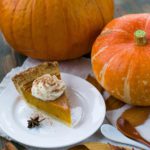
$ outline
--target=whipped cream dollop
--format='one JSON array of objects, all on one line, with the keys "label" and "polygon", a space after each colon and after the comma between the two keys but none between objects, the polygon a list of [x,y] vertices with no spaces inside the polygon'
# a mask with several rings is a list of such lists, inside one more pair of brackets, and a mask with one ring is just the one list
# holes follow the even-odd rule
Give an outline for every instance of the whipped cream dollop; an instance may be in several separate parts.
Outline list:
[{"label": "whipped cream dollop", "polygon": [[59,80],[55,75],[45,74],[40,77],[39,77],[33,81],[31,91],[33,96],[40,99],[44,101],[51,101],[55,100],[61,96],[64,92],[66,88],[65,82],[63,80]]}]

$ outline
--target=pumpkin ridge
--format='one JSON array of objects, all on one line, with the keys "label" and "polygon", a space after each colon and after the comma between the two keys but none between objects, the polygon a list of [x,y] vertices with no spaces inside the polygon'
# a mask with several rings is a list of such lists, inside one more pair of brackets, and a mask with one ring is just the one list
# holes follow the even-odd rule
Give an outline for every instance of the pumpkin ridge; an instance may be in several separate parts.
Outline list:
[{"label": "pumpkin ridge", "polygon": [[[69,28],[66,17],[64,16],[66,16],[65,13],[64,8],[62,7],[63,20],[64,20],[65,27],[66,35],[68,35],[67,38],[68,41],[71,41],[69,39],[70,35],[69,32]],[[62,1],[64,0],[61,0],[61,5],[63,6],[63,2]]]},{"label": "pumpkin ridge", "polygon": [[106,27],[101,33],[98,38],[101,38],[99,37],[104,36],[115,33],[115,32],[118,33],[123,33],[129,35],[127,36],[131,36],[132,35],[125,30],[119,29],[114,29],[108,28]]},{"label": "pumpkin ridge", "polygon": [[[49,49],[48,48],[48,40],[47,31],[46,31],[48,23],[47,22],[47,17],[48,19],[47,14],[47,9],[46,0],[43,1],[43,2],[45,13],[44,12],[45,16],[44,14],[45,20],[45,26],[44,24],[45,28],[45,37],[46,45],[46,49]],[[48,56],[48,51],[46,50],[45,51],[47,54]]]},{"label": "pumpkin ridge", "polygon": [[147,28],[147,26],[150,20],[150,16],[149,16],[146,21],[144,32]]},{"label": "pumpkin ridge", "polygon": [[11,37],[13,38],[11,38],[13,42],[15,48],[17,49],[17,44],[14,37],[13,28],[13,22],[15,14],[16,9],[18,4],[20,1],[17,1],[15,4],[15,5],[12,12],[11,18],[10,21],[11,19],[10,24],[10,29]]},{"label": "pumpkin ridge", "polygon": [[[114,55],[116,55],[116,54],[119,51],[121,52],[120,48],[119,50],[116,50],[113,52],[112,56],[110,56],[110,58],[107,60],[107,63],[108,63],[108,61],[110,61],[111,58],[114,57]],[[99,80],[100,80],[100,76],[99,75],[100,75],[100,70],[102,70],[103,67],[104,67],[104,63],[103,66],[97,70],[97,73],[96,74],[97,74],[97,77],[96,78]],[[92,62],[93,65],[92,65],[92,68],[94,68],[94,64],[96,64],[97,63],[96,60],[100,59],[99,57],[101,57],[101,55],[98,55],[99,57],[97,57]],[[105,52],[105,51],[109,51],[110,48],[110,46],[108,46],[109,49],[108,50],[105,49],[103,52]],[[94,57],[92,56],[92,58]],[[99,70],[99,69],[101,69]],[[93,52],[93,51],[92,52]],[[101,54],[101,53],[100,53]],[[106,55],[106,54],[105,54]],[[94,70],[95,71],[95,70]]]},{"label": "pumpkin ridge", "polygon": [[[31,4],[29,2],[31,1],[27,1],[27,2],[23,15],[23,24],[25,21],[25,15],[28,9],[28,5]],[[25,50],[28,51],[28,50],[29,49]]]},{"label": "pumpkin ridge", "polygon": [[[106,45],[102,45],[104,46],[98,50],[92,57],[91,60],[94,61],[95,60],[97,56],[100,56],[98,55],[102,53],[101,52],[105,51],[108,47],[108,51],[109,50],[111,46],[109,44],[109,47],[106,43]],[[123,45],[124,43],[123,42],[121,43],[117,44],[119,43],[113,44],[113,46]],[[134,45],[132,43],[132,42],[128,44]],[[117,50],[116,53],[118,52]],[[120,51],[121,51],[121,50],[120,49]],[[114,53],[114,55],[115,55],[115,54]]]},{"label": "pumpkin ridge", "polygon": [[[127,14],[127,15],[120,17],[117,18],[112,21],[116,20],[116,22],[127,22],[127,17],[131,15],[132,14]],[[122,30],[126,32],[127,33],[129,34],[127,35],[133,36],[133,33],[132,32],[128,32],[125,28],[124,30],[119,26],[116,27],[111,29],[114,30]],[[111,23],[111,22],[110,21],[110,23]],[[108,25],[109,25],[109,24],[108,23]],[[121,25],[122,27],[122,24]]]},{"label": "pumpkin ridge", "polygon": [[[88,39],[88,44],[87,45],[89,46],[87,46],[89,50],[92,38],[90,40],[90,36]],[[88,19],[88,24],[92,24],[91,23]],[[87,3],[88,3],[89,0],[87,0],[86,4]],[[86,7],[85,6],[85,8],[86,8]],[[90,32],[89,31],[89,33],[90,33]],[[92,37],[92,36],[91,35],[91,37]]]},{"label": "pumpkin ridge", "polygon": [[128,81],[131,69],[131,66],[133,54],[130,59],[130,62],[129,62],[127,75],[124,82],[124,100],[126,100],[129,104],[131,102],[130,89],[130,85]]},{"label": "pumpkin ridge", "polygon": [[101,15],[101,17],[103,21],[102,22],[102,26],[104,26],[105,22],[105,20],[103,16],[102,12],[96,0],[93,1],[96,3],[97,8],[99,11]]},{"label": "pumpkin ridge", "polygon": [[[20,35],[18,34],[15,35],[14,32],[18,31],[18,27],[16,27],[15,21],[18,14],[15,12],[19,11],[17,10],[21,8],[19,7],[22,3],[24,1],[25,3],[25,4],[22,10],[21,9],[22,19],[21,21],[23,25],[25,22],[25,15],[28,7],[27,7],[30,1],[25,0],[20,1],[22,0],[20,0],[16,5],[16,7],[14,12],[13,21],[12,19],[12,24],[13,28],[12,26],[13,38],[16,45],[16,48],[19,52],[20,50],[18,47],[22,44],[23,45],[25,45],[21,43],[23,42],[20,43],[18,39],[17,41],[18,37],[20,37]],[[24,37],[23,38],[24,40]]]},{"label": "pumpkin ridge", "polygon": [[130,37],[131,34],[125,30],[121,29],[112,29],[112,33],[113,32],[125,33],[128,34]]},{"label": "pumpkin ridge", "polygon": [[[34,1],[29,1],[26,6],[26,9],[24,13],[25,18],[24,18],[23,22],[25,23],[27,19],[29,22],[30,18],[30,14],[26,20],[26,15],[28,11],[28,9],[30,9],[32,5],[32,2]],[[27,41],[30,42],[29,44],[31,48],[32,46],[32,42],[31,33],[30,35],[31,32],[29,28],[28,33],[28,35],[30,40]],[[26,50],[27,51],[29,51],[28,47]],[[30,26],[30,25],[29,24],[29,26]],[[20,52],[20,49],[19,50]]]},{"label": "pumpkin ridge", "polygon": [[[100,79],[102,80],[100,81],[101,85],[104,87],[104,83],[105,81],[104,80],[105,80],[105,77],[104,76],[105,76],[105,74],[109,65],[114,60],[117,55],[120,55],[120,53],[122,53],[122,51],[119,50],[118,49],[112,57],[110,59],[105,65],[103,65],[103,68],[101,70],[99,74],[100,75]],[[106,65],[106,66],[105,65]]]},{"label": "pumpkin ridge", "polygon": [[92,56],[92,61],[94,61],[97,56],[106,49],[108,48],[108,46],[104,46],[98,50],[95,55]]},{"label": "pumpkin ridge", "polygon": [[32,21],[33,15],[33,8],[35,1],[36,0],[32,0],[31,10],[30,17],[30,33],[31,41],[31,45],[34,51],[34,44],[32,32],[33,30],[32,29],[33,25],[32,27],[33,19]]},{"label": "pumpkin ridge", "polygon": [[108,65],[108,63],[104,65],[99,74],[100,78],[100,82],[103,87],[104,87],[104,79],[105,73],[107,69]]},{"label": "pumpkin ridge", "polygon": [[[140,73],[139,70],[140,69],[136,70],[134,68],[139,68],[139,67],[141,60],[141,58],[144,56],[142,54],[144,50],[143,47],[139,47],[142,49],[136,49],[136,45],[134,48],[134,52],[135,50],[136,54],[134,54],[134,57],[139,58],[135,60],[139,60],[135,62],[137,63],[134,62],[134,66],[133,69],[134,73],[134,74],[136,74]],[[137,79],[133,81],[135,82],[132,82],[132,78],[134,77],[134,78],[137,76],[135,75],[133,75],[133,72],[130,76],[131,80],[130,78],[131,86],[132,86],[131,90],[133,90],[133,83],[136,83],[136,84],[138,88],[139,82],[138,84],[138,79],[136,78]],[[136,100],[136,99],[131,100],[133,99],[131,99],[130,104],[134,104]],[[144,94],[140,94],[140,95],[137,99],[138,100],[140,96],[141,97],[141,95],[146,95],[141,91],[138,92],[141,93],[142,92]],[[144,99],[142,99],[141,103],[143,100],[143,104],[145,100],[146,101],[145,97]],[[143,91],[146,91],[146,89],[145,87]],[[131,93],[132,95],[130,96],[134,95],[132,91]],[[137,101],[137,104],[135,105],[139,105]],[[135,89],[134,89],[135,91],[137,90]]]}]

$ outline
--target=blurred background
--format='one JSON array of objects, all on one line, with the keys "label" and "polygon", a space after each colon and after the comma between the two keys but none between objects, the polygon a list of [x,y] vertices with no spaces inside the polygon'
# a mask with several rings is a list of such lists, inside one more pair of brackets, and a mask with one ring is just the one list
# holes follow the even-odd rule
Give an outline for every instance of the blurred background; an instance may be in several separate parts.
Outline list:
[{"label": "blurred background", "polygon": [[[10,71],[12,68],[22,64],[26,57],[15,52],[7,45],[2,36],[0,32],[0,81],[2,80],[6,73]],[[114,0],[115,4],[115,13],[114,17],[118,17],[126,14],[135,13],[143,13],[150,12],[150,0]],[[89,54],[88,56],[90,56]]]}]

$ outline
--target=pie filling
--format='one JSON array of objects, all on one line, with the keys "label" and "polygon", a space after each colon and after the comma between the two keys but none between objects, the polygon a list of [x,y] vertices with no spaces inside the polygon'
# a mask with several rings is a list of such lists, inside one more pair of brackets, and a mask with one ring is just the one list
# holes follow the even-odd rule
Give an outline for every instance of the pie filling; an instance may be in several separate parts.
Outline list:
[{"label": "pie filling", "polygon": [[23,97],[25,99],[27,103],[52,116],[67,124],[67,125],[71,125],[71,114],[67,96],[66,95],[64,91],[59,97],[54,100],[50,101],[45,101],[33,96],[31,90],[33,82],[39,77],[45,74],[48,74],[52,76],[54,75],[57,76],[58,79],[60,79],[60,75],[58,65],[58,63],[56,62],[50,63],[52,62],[46,62],[48,63],[43,63],[35,67],[29,69],[17,75],[12,79],[18,91]]}]

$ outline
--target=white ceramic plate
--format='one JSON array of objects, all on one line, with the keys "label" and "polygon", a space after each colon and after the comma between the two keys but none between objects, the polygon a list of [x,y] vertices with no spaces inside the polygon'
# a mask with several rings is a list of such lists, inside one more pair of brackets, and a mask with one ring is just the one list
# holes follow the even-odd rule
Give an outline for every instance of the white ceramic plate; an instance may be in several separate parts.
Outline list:
[{"label": "white ceramic plate", "polygon": [[63,124],[53,119],[52,118],[53,124],[51,125],[42,125],[38,128],[28,129],[27,126],[27,121],[34,110],[28,106],[22,99],[19,95],[14,86],[12,82],[7,89],[0,95],[0,126],[3,130],[5,132],[13,139],[21,143],[31,146],[43,148],[58,148],[72,145],[82,141],[92,135],[99,128],[103,121],[105,116],[105,104],[103,99],[101,95],[95,87],[83,79],[79,77],[70,74],[62,73],[62,79],[66,82],[67,86],[67,94],[73,108],[73,109],[80,108],[82,109],[82,117],[76,126],[70,128]]}]

